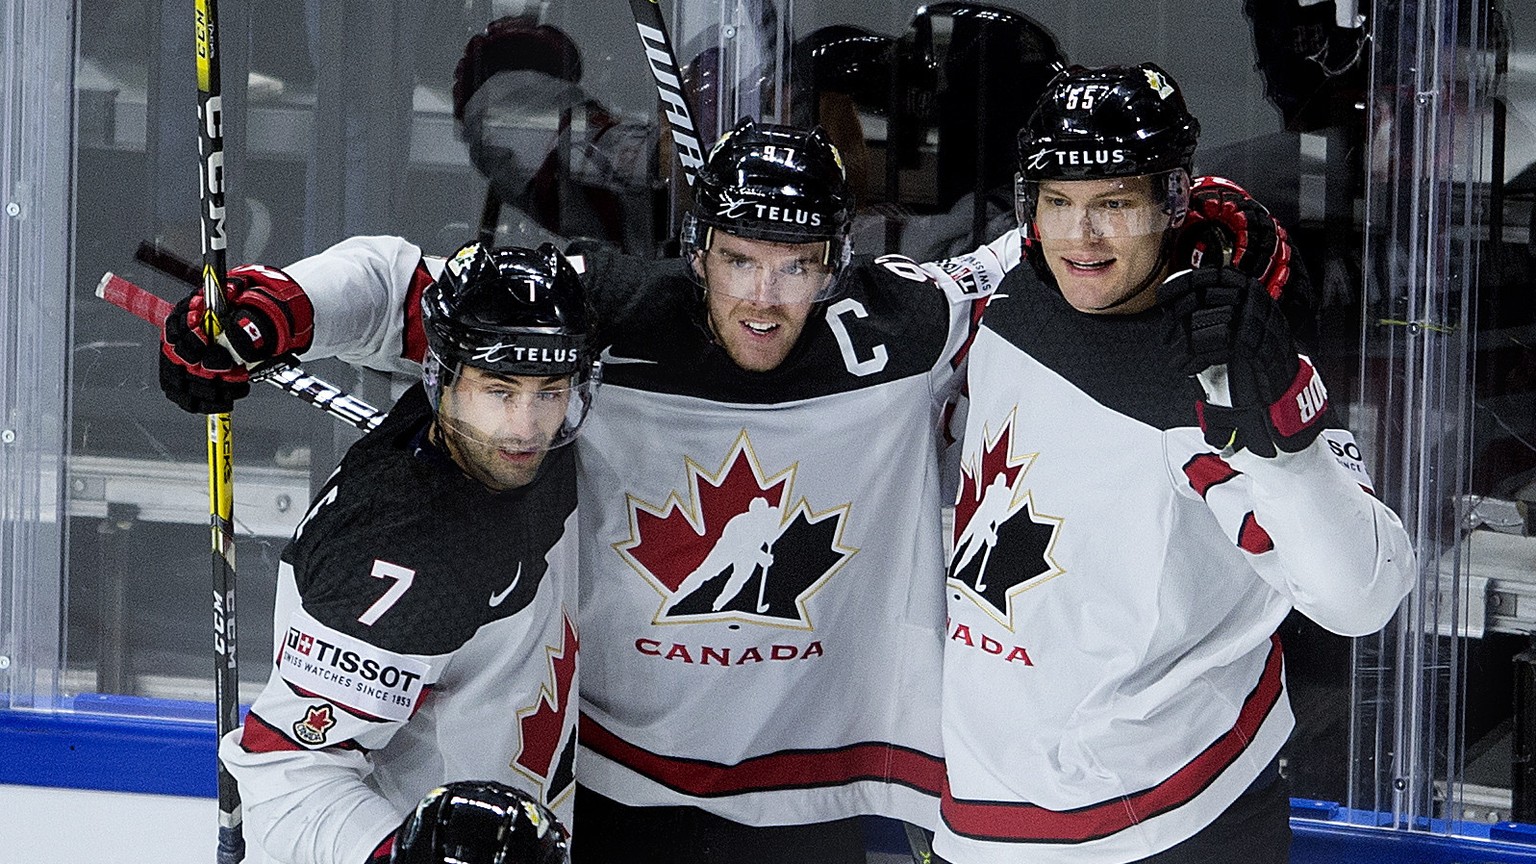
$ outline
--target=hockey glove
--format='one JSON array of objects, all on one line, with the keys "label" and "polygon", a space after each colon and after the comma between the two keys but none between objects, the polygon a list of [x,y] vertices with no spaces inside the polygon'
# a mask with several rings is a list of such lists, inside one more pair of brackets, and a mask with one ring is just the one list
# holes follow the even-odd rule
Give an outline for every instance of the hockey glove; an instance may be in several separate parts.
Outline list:
[{"label": "hockey glove", "polygon": [[[1287,234],[1266,208],[1235,183],[1221,177],[1201,177],[1191,188],[1189,211],[1181,233],[1182,243],[1179,256],[1175,260],[1175,269],[1185,266],[1196,268],[1228,264],[1262,283],[1272,298],[1278,299],[1290,277],[1291,248]],[[1211,248],[1212,228],[1224,239],[1221,250]]]},{"label": "hockey glove", "polygon": [[1311,363],[1297,354],[1284,314],[1260,281],[1230,267],[1183,271],[1159,287],[1158,299],[1165,312],[1168,327],[1166,340],[1177,369],[1185,375],[1198,375],[1214,368],[1224,368],[1231,405],[1223,405],[1209,393],[1195,408],[1207,442],[1221,450],[1247,449],[1261,457],[1275,457],[1277,449],[1296,453],[1308,447],[1322,431],[1327,404],[1326,390]]},{"label": "hockey glove", "polygon": [[281,270],[258,265],[246,265],[230,271],[225,286],[225,337],[239,359],[210,339],[204,328],[205,300],[199,290],[177,303],[163,325],[159,383],[166,397],[190,413],[220,413],[230,411],[234,401],[249,394],[249,367],[283,355],[303,353],[313,340],[313,306],[301,287]]}]

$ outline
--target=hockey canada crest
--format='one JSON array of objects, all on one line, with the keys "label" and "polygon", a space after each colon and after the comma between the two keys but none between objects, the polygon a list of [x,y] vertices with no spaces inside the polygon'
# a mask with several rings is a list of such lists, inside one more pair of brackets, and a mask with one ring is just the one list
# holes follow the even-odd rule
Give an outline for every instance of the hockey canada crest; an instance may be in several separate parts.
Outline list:
[{"label": "hockey canada crest", "polygon": [[549,677],[534,704],[518,711],[521,746],[511,766],[537,783],[543,791],[545,801],[552,804],[574,786],[575,725],[566,722],[573,714],[578,648],[576,628],[569,614],[563,614],[562,640],[558,646],[545,646],[549,664]]},{"label": "hockey canada crest", "polygon": [[296,738],[305,744],[315,746],[323,744],[326,739],[326,734],[336,723],[333,707],[327,703],[308,707],[304,718],[294,723],[292,729]]},{"label": "hockey canada crest", "polygon": [[1016,594],[1063,572],[1050,555],[1061,519],[1037,513],[1031,494],[1022,481],[1037,454],[1013,455],[1012,436],[1015,414],[1011,413],[995,439],[982,429],[983,451],[977,464],[963,464],[954,522],[954,548],[948,568],[948,582],[1003,625],[1012,629],[1011,600]]},{"label": "hockey canada crest", "polygon": [[846,502],[817,511],[807,499],[793,497],[795,465],[767,477],[754,452],[745,429],[714,473],[686,458],[687,490],[672,492],[662,504],[647,503],[629,494],[630,537],[612,546],[663,598],[653,623],[732,620],[813,629],[806,602],[858,550],[842,545],[841,538],[850,508]]}]

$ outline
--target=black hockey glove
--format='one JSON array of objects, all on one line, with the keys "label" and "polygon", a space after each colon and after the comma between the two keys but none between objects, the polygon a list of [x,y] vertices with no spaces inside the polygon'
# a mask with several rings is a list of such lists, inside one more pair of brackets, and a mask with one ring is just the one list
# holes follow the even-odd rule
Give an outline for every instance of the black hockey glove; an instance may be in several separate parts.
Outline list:
[{"label": "black hockey glove", "polygon": [[528,794],[504,784],[486,781],[457,781],[430,791],[391,837],[385,839],[365,864],[557,864],[567,864],[568,834],[552,812]]},{"label": "black hockey glove", "polygon": [[159,377],[162,390],[169,399],[188,412],[200,414],[229,412],[235,401],[249,394],[249,367],[283,355],[302,353],[311,345],[313,336],[313,307],[300,285],[278,269],[249,264],[230,271],[225,286],[225,336],[243,365],[222,346],[210,340],[203,324],[206,305],[200,289],[177,303],[163,325]]},{"label": "black hockey glove", "polygon": [[1168,327],[1166,338],[1173,361],[1181,373],[1194,376],[1212,367],[1225,366],[1231,405],[1227,407],[1204,400],[1195,406],[1207,442],[1219,449],[1247,449],[1261,457],[1275,457],[1277,449],[1297,453],[1311,444],[1322,431],[1327,404],[1326,390],[1311,363],[1298,355],[1284,316],[1261,282],[1230,267],[1183,271],[1159,287],[1158,299],[1165,312]]},{"label": "black hockey glove", "polygon": [[[1264,206],[1254,199],[1239,185],[1221,177],[1200,177],[1191,188],[1189,211],[1182,229],[1180,251],[1174,262],[1175,269],[1217,266],[1227,263],[1263,284],[1271,297],[1278,299],[1289,280],[1292,251],[1287,234]],[[1211,249],[1211,229],[1217,229],[1224,241],[1222,250]]]}]

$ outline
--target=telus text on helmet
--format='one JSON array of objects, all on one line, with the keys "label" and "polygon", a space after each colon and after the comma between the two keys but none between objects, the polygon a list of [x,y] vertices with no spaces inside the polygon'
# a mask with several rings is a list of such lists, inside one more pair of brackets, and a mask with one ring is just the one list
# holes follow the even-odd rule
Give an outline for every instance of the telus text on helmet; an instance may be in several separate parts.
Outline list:
[{"label": "telus text on helmet", "polygon": [[823,222],[823,214],[796,208],[768,205],[749,201],[733,200],[727,197],[717,215],[726,218],[776,222],[811,227],[820,227]]},{"label": "telus text on helmet", "polygon": [[1077,166],[1112,165],[1125,162],[1129,157],[1129,151],[1122,149],[1071,150],[1059,150],[1051,148],[1045,148],[1033,154],[1027,167],[1031,169],[1040,169],[1053,164],[1057,166]]},{"label": "telus text on helmet", "polygon": [[575,362],[578,358],[578,350],[570,348],[533,347],[499,343],[477,348],[471,359],[482,363],[517,362],[561,364]]}]

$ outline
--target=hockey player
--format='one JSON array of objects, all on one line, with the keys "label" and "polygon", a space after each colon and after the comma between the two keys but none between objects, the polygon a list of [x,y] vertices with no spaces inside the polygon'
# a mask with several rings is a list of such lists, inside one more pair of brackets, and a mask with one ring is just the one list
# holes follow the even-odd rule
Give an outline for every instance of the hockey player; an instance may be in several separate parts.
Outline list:
[{"label": "hockey player", "polygon": [[[584,246],[582,260],[607,339],[604,394],[579,442],[582,508],[583,731],[578,808],[585,823],[605,826],[576,846],[582,861],[863,862],[863,840],[853,815],[877,813],[934,828],[941,782],[936,689],[944,635],[937,416],[971,332],[976,300],[991,292],[1018,254],[1016,232],[959,259],[924,266],[896,256],[853,259],[846,238],[852,207],[837,155],[823,134],[744,122],[713,148],[695,186],[695,206],[684,227],[684,261],[638,261]],[[417,248],[400,240],[355,237],[320,255],[302,282],[319,311],[308,357],[339,355],[383,367],[408,368],[417,341],[400,312],[432,277]],[[168,364],[166,393],[177,399],[179,381],[231,383],[239,375]]]},{"label": "hockey player", "polygon": [[[1293,606],[1335,633],[1360,636],[1382,627],[1414,580],[1413,550],[1396,516],[1372,496],[1350,434],[1331,426],[1325,391],[1310,361],[1298,353],[1266,280],[1275,274],[1219,266],[1178,272],[1170,251],[1189,210],[1189,171],[1199,129],[1173,80],[1147,64],[1099,69],[1071,68],[1055,78],[1020,136],[1017,208],[1031,266],[1015,268],[989,302],[971,351],[956,538],[996,538],[984,554],[960,545],[950,575],[944,702],[947,785],[935,851],[947,859],[975,864],[1014,862],[1285,862],[1289,843],[1287,787],[1276,775],[1276,757],[1292,726],[1276,629]],[[1009,489],[1005,513],[992,505],[999,480]]]},{"label": "hockey player", "polygon": [[565,864],[568,860],[568,834],[552,812],[527,792],[499,783],[484,781],[456,781],[430,791],[396,833],[389,864]]},{"label": "hockey player", "polygon": [[[273,859],[300,864],[357,864],[388,861],[399,825],[428,791],[448,780],[484,778],[521,788],[570,824],[574,791],[576,636],[575,453],[568,444],[582,427],[597,378],[582,282],[554,247],[487,249],[473,243],[457,252],[418,298],[425,353],[422,381],[395,403],[385,422],[354,445],[318,494],[282,556],[275,609],[274,669],[242,725],[221,740],[220,756],[240,785],[248,835]],[[230,275],[239,352],[303,352],[313,335],[307,317],[312,308],[300,285],[321,275],[327,263],[309,259],[287,269],[242,266]],[[183,300],[167,325],[167,356],[208,355],[197,301]]]}]

